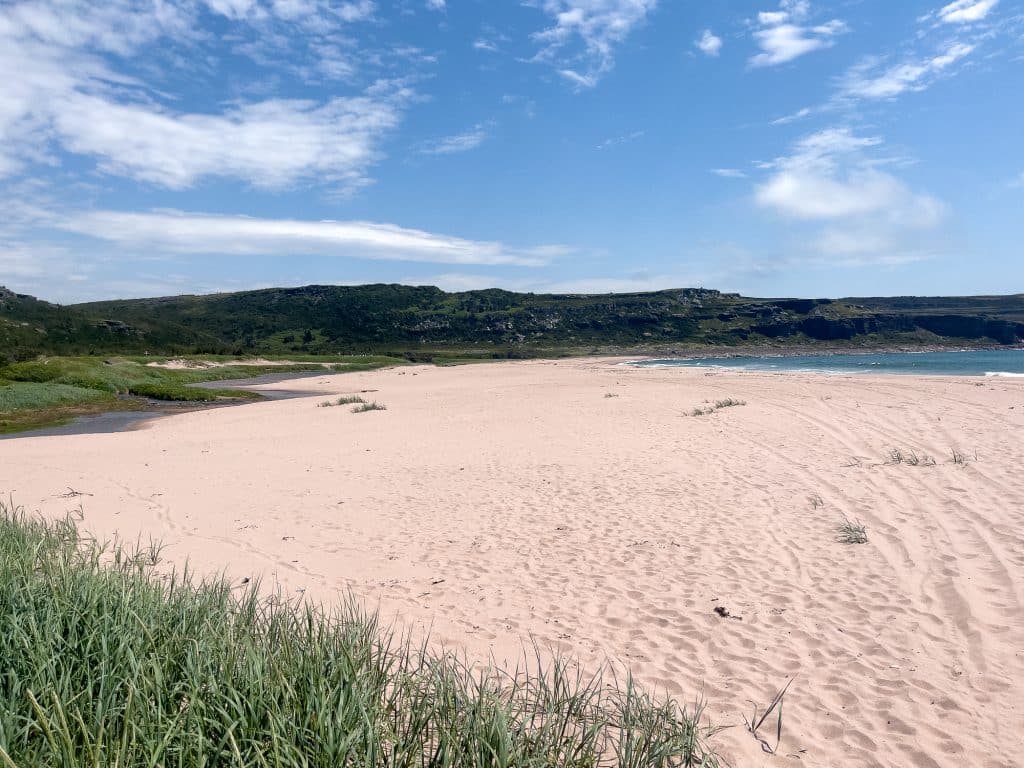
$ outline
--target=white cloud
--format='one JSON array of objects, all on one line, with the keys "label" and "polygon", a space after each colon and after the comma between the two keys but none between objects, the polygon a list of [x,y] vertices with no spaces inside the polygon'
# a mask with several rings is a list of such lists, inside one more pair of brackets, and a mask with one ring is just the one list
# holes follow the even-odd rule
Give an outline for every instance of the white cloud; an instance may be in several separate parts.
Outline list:
[{"label": "white cloud", "polygon": [[438,155],[454,154],[472,150],[480,146],[487,137],[487,126],[478,123],[472,130],[430,141],[424,144],[419,150],[421,154]]},{"label": "white cloud", "polygon": [[614,65],[614,49],[656,8],[658,0],[534,0],[531,4],[537,6],[554,20],[553,25],[534,34],[534,38],[543,45],[534,60],[553,62],[561,75],[581,88],[592,88]]},{"label": "white cloud", "polygon": [[574,84],[579,87],[588,89],[596,86],[598,82],[598,77],[594,75],[585,75],[571,69],[560,69],[557,73]]},{"label": "white cloud", "polygon": [[428,9],[436,11],[442,11],[446,10],[446,0],[427,0],[426,5]]},{"label": "white cloud", "polygon": [[771,121],[771,125],[785,125],[802,119],[812,114],[815,110],[809,107],[804,107],[794,113],[776,119]]},{"label": "white cloud", "polygon": [[112,211],[95,211],[54,218],[51,225],[57,229],[113,243],[123,249],[178,254],[250,256],[261,255],[287,257],[298,255],[323,255],[364,259],[473,265],[541,266],[572,251],[565,246],[545,245],[527,248],[514,248],[498,242],[468,240],[385,224],[357,221],[312,221],[256,218],[163,211],[140,213]]},{"label": "white cloud", "polygon": [[814,51],[833,46],[835,37],[847,31],[848,27],[844,21],[835,19],[816,25],[804,24],[810,13],[810,3],[805,1],[782,0],[779,11],[759,12],[757,21],[758,27],[753,34],[762,52],[750,58],[750,64],[756,67],[780,65]]},{"label": "white cloud", "polygon": [[711,169],[711,173],[723,178],[740,179],[746,178],[747,174],[741,170],[732,168],[717,168],[715,169]]},{"label": "white cloud", "polygon": [[476,50],[480,50],[490,52],[498,52],[499,49],[496,43],[490,40],[483,38],[479,38],[473,42],[472,47]]},{"label": "white cloud", "polygon": [[[174,101],[113,70],[101,55],[106,51],[126,60],[164,39],[190,46],[194,8],[191,3],[116,0],[103,4],[66,0],[49,0],[0,7],[0,176],[14,174],[30,162],[56,162],[54,148],[95,159],[99,170],[174,189],[186,188],[208,177],[232,177],[262,188],[279,188],[310,178],[343,188],[365,184],[368,167],[379,157],[380,139],[399,123],[411,91],[406,87],[381,85],[355,96],[337,96],[322,103],[288,98],[235,103],[218,111],[196,112],[160,104],[157,96],[173,105]],[[218,0],[210,8],[230,16],[272,14],[293,20],[330,19],[338,22],[368,18],[375,5],[365,1],[330,6],[317,0],[274,0],[268,3]],[[332,44],[320,52],[325,74],[341,79],[352,74],[351,57]]]},{"label": "white cloud", "polygon": [[722,39],[714,34],[709,29],[705,29],[698,40],[693,44],[707,56],[717,57],[723,44]]},{"label": "white cloud", "polygon": [[943,23],[960,24],[968,24],[984,20],[989,13],[998,5],[999,0],[957,0],[941,8],[938,12],[938,17]]},{"label": "white cloud", "polygon": [[[333,26],[334,22],[348,23],[368,20],[373,17],[376,7],[373,0],[353,0],[333,4],[324,0],[205,0],[205,4],[212,12],[234,20],[262,21],[272,17],[322,28]],[[171,5],[167,0],[160,5]]]},{"label": "white cloud", "polygon": [[619,277],[581,277],[558,281],[546,282],[532,286],[530,290],[537,293],[572,294],[597,294],[646,292],[688,287],[702,284],[703,280],[694,276],[658,274],[654,275],[644,273]]},{"label": "white cloud", "polygon": [[[413,285],[431,285],[448,292],[462,292],[488,289],[502,286],[507,287],[509,281],[495,276],[467,273],[449,272],[422,277],[408,277],[402,280],[402,284]],[[509,290],[517,290],[516,287]]]},{"label": "white cloud", "polygon": [[874,100],[891,99],[907,91],[920,91],[925,89],[938,77],[955,64],[970,55],[976,49],[973,44],[954,42],[942,51],[928,58],[907,61],[880,71],[880,62],[876,59],[867,59],[849,70],[843,80],[839,98],[854,98]]},{"label": "white cloud", "polygon": [[858,137],[846,128],[831,128],[802,138],[795,146],[792,154],[765,165],[773,172],[755,188],[755,201],[762,207],[774,210],[789,218],[808,220],[836,220],[873,216],[898,227],[925,228],[933,226],[944,216],[945,206],[933,197],[912,192],[904,183],[888,172],[880,170],[878,161],[866,152],[882,143],[876,137]]},{"label": "white cloud", "polygon": [[219,114],[178,114],[138,104],[120,104],[103,97],[72,92],[54,112],[50,121],[62,144],[72,152],[97,157],[100,170],[176,189],[189,187],[205,176],[237,177],[261,188],[279,188],[315,174],[319,179],[338,184],[362,183],[366,167],[376,158],[375,140],[398,123],[399,113],[395,104],[366,97],[336,98],[324,104],[291,100],[273,100],[244,105]]}]

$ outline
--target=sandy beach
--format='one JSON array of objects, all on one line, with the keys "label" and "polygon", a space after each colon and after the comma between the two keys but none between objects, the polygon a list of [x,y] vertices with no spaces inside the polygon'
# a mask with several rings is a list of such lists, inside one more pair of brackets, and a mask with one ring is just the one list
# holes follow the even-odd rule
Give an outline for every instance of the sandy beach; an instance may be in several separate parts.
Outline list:
[{"label": "sandy beach", "polygon": [[[642,683],[688,701],[703,693],[715,725],[730,725],[713,742],[734,766],[1024,766],[1024,379],[833,376],[626,367],[611,359],[519,362],[447,368],[421,366],[292,380],[287,389],[362,395],[387,406],[385,411],[352,413],[349,407],[320,408],[324,395],[174,415],[127,433],[25,438],[0,442],[0,493],[31,511],[56,516],[81,508],[86,528],[101,537],[163,539],[168,561],[278,585],[286,593],[332,603],[350,591],[404,627],[432,628],[432,638],[480,660],[514,665],[529,638],[595,667],[608,658],[629,667]],[[790,680],[777,755],[766,754],[742,722]],[[845,516],[867,525],[867,544],[840,544],[835,529]],[[692,411],[729,398],[745,403],[697,416]],[[893,463],[893,449],[922,461]],[[765,735],[774,747],[774,718]]]}]

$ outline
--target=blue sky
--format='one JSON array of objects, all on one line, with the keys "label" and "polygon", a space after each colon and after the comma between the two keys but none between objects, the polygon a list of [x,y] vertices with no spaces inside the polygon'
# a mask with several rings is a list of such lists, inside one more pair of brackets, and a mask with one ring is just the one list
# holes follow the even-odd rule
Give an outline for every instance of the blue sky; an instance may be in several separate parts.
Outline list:
[{"label": "blue sky", "polygon": [[1024,292],[1024,5],[1018,0],[957,0],[952,3],[880,0],[736,0],[106,0],[31,0],[0,3],[0,284],[58,302],[322,283],[404,282],[459,290],[494,286],[527,291],[599,292],[704,286],[768,297]]}]

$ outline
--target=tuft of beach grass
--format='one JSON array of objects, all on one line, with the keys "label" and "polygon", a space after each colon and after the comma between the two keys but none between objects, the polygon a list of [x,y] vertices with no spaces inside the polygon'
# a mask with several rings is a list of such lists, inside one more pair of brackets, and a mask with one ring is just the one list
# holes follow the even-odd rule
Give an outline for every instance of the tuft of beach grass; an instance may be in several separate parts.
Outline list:
[{"label": "tuft of beach grass", "polygon": [[361,404],[366,403],[366,400],[360,396],[356,395],[350,396],[341,396],[333,400],[321,402],[318,407],[331,407],[355,404]]},{"label": "tuft of beach grass", "polygon": [[368,402],[364,402],[351,409],[353,413],[360,413],[372,411],[383,411],[387,409],[385,405],[375,402],[376,401]]},{"label": "tuft of beach grass", "polygon": [[852,521],[844,516],[843,520],[837,528],[837,540],[842,543],[849,544],[863,544],[868,542],[866,527],[859,521]]}]

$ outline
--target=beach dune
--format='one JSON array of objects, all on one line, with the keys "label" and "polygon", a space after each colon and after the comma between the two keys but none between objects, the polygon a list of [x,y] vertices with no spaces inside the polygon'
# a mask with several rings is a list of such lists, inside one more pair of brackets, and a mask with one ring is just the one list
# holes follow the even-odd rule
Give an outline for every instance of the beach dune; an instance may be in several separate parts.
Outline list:
[{"label": "beach dune", "polygon": [[[166,559],[235,578],[260,578],[288,593],[331,603],[350,590],[402,626],[423,630],[474,659],[514,665],[531,639],[595,667],[609,658],[652,688],[686,700],[703,694],[715,724],[730,725],[714,741],[734,766],[968,766],[1011,768],[1024,760],[1024,380],[743,373],[689,369],[638,369],[607,360],[517,362],[451,368],[409,367],[290,381],[287,388],[354,395],[386,405],[387,410],[353,414],[349,406],[319,407],[324,395],[177,415],[127,433],[23,438],[0,442],[0,492],[32,511],[58,516],[81,508],[84,527],[100,536],[164,540]],[[764,751],[742,721],[790,681],[776,754]],[[853,545],[836,541],[844,517],[866,525],[868,543]],[[775,749],[775,717],[759,734]]]}]

